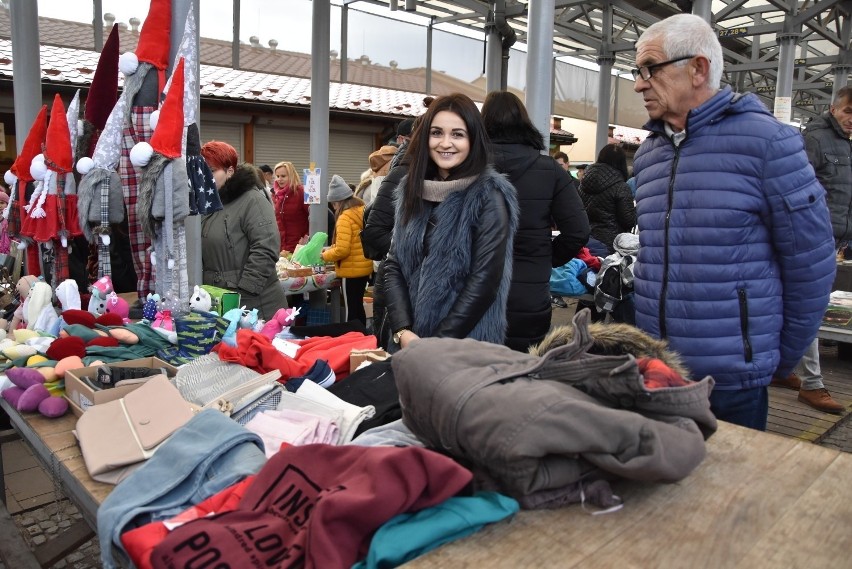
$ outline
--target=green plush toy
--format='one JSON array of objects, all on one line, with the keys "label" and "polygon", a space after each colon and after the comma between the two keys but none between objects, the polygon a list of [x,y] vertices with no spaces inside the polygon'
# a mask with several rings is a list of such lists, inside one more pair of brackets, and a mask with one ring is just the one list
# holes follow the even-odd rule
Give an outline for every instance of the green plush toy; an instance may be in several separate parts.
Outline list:
[{"label": "green plush toy", "polygon": [[300,264],[305,267],[323,264],[321,256],[323,248],[327,240],[327,234],[323,232],[317,232],[310,238],[309,242],[299,249],[293,254],[292,261]]}]

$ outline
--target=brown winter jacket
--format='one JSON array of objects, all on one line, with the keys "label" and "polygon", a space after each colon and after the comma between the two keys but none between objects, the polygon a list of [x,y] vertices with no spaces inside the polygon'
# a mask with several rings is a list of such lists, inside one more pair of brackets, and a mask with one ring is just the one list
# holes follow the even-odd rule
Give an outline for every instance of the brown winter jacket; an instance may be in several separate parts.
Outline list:
[{"label": "brown winter jacket", "polygon": [[536,502],[529,497],[546,495],[549,502],[558,501],[560,491],[575,492],[573,485],[602,471],[630,479],[648,481],[677,481],[688,475],[705,457],[704,439],[716,431],[716,421],[710,410],[709,396],[715,381],[709,377],[686,386],[647,390],[632,355],[599,356],[586,353],[594,341],[588,332],[589,311],[583,310],[574,318],[575,332],[570,343],[547,352],[543,357],[518,353],[507,348],[468,339],[424,338],[394,355],[392,365],[400,397],[404,424],[429,447],[441,449],[497,483],[499,490],[527,504]]}]

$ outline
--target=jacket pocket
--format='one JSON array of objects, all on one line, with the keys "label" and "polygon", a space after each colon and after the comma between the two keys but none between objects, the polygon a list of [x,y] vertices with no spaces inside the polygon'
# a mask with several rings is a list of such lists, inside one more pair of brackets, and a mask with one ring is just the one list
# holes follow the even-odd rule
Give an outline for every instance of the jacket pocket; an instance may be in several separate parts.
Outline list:
[{"label": "jacket pocket", "polygon": [[748,302],[747,293],[745,288],[738,289],[739,312],[741,333],[743,344],[744,360],[748,363],[752,362],[753,358],[753,351],[749,336],[748,311]]},{"label": "jacket pocket", "polygon": [[824,191],[819,184],[811,184],[806,188],[794,190],[782,195],[787,219],[787,227],[793,247],[793,254],[811,250],[814,245],[813,236],[795,228],[803,226],[800,221],[809,226],[814,220],[814,215],[822,215],[822,213],[814,209],[821,203],[825,203]]},{"label": "jacket pocket", "polygon": [[852,165],[852,157],[845,154],[840,154],[824,153],[827,177],[831,177],[842,176],[844,173],[849,171],[850,165]]}]

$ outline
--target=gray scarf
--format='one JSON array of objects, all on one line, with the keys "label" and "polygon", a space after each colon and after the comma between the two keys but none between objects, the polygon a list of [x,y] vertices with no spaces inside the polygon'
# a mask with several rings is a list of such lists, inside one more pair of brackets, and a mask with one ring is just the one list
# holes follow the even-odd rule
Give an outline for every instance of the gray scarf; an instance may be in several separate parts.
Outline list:
[{"label": "gray scarf", "polygon": [[459,179],[446,181],[440,180],[424,180],[423,193],[423,199],[427,201],[440,203],[444,201],[451,193],[464,190],[472,184],[478,176],[472,176]]}]

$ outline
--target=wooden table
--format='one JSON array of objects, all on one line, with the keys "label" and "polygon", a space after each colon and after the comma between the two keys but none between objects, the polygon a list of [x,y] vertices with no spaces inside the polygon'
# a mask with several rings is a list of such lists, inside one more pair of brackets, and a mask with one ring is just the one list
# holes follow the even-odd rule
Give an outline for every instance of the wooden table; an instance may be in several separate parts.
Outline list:
[{"label": "wooden table", "polygon": [[600,567],[639,568],[807,568],[852,566],[852,483],[852,456],[793,439],[721,423],[719,430],[708,442],[708,457],[691,476],[679,483],[664,485],[621,483],[614,487],[626,504],[620,512],[592,517],[576,506],[552,511],[522,512],[512,519],[490,526],[468,538],[440,548],[405,566],[414,568],[521,567],[595,568]]},{"label": "wooden table", "polygon": [[[850,567],[852,522],[852,456],[797,440],[720,423],[719,431],[707,442],[708,457],[692,475],[678,484],[615,483],[614,489],[626,502],[621,512],[592,517],[577,505],[550,511],[527,511],[432,552],[406,565],[413,568],[574,567],[673,568]],[[113,487],[90,479],[71,433],[75,420],[71,415],[53,421],[36,415],[21,416],[11,410],[12,423],[52,472],[58,473],[62,486],[94,528],[97,506]]]}]

